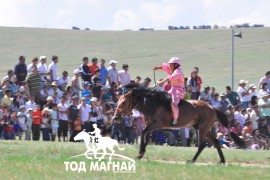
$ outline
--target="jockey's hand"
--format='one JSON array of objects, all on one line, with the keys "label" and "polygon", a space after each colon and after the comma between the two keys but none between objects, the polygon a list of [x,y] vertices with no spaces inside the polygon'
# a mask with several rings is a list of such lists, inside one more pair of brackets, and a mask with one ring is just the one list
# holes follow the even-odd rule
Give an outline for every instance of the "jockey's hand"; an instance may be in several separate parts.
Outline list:
[{"label": "jockey's hand", "polygon": [[153,70],[157,70],[161,68],[159,66],[155,66],[154,65]]},{"label": "jockey's hand", "polygon": [[159,81],[158,83],[157,81],[157,86],[161,86],[163,82]]}]

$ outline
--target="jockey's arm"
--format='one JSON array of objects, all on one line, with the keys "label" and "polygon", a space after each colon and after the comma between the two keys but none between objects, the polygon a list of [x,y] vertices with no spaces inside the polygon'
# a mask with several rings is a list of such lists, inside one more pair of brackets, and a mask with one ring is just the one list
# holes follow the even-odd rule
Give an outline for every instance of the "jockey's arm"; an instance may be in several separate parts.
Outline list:
[{"label": "jockey's arm", "polygon": [[169,79],[169,77],[166,78],[162,80],[157,83],[159,85],[164,83],[168,81]]},{"label": "jockey's arm", "polygon": [[154,70],[162,69],[162,66],[154,66],[153,69]]}]

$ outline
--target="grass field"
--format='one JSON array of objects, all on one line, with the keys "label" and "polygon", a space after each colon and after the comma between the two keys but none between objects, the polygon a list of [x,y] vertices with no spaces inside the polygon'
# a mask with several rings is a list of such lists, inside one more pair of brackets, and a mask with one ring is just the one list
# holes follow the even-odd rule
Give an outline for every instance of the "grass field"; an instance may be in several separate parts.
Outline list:
[{"label": "grass field", "polygon": [[[203,85],[211,85],[215,87],[220,91],[224,91],[224,87],[231,84],[231,30],[200,30],[178,31],[155,31],[151,32],[129,31],[79,31],[30,28],[18,28],[0,27],[0,76],[5,75],[7,70],[14,67],[19,55],[23,54],[27,56],[27,63],[29,63],[34,56],[46,55],[50,57],[55,54],[59,56],[60,63],[59,64],[60,70],[67,70],[72,74],[73,70],[78,67],[83,56],[103,58],[107,60],[114,59],[119,60],[118,69],[121,69],[122,64],[126,63],[130,65],[130,71],[133,79],[138,75],[144,78],[148,76],[153,79],[152,68],[155,64],[159,64],[174,56],[179,56],[184,60],[183,67],[185,75],[189,75],[194,66],[199,66],[203,80]],[[269,68],[270,50],[270,28],[259,28],[257,29],[241,29],[243,35],[243,39],[235,38],[235,86],[240,79],[246,79],[253,83],[258,84],[258,81]],[[157,72],[157,79],[165,77],[164,72]]]},{"label": "grass field", "polygon": [[[223,149],[224,154],[227,161],[227,165],[215,165],[219,160],[216,150],[211,147],[203,151],[196,164],[186,164],[187,159],[191,159],[196,151],[195,147],[188,148],[161,146],[148,146],[145,158],[141,160],[136,160],[136,172],[126,174],[107,172],[77,172],[65,171],[64,161],[74,155],[81,154],[85,151],[84,143],[33,142],[19,141],[0,141],[0,150],[1,154],[0,159],[0,179],[107,179],[163,179],[250,179],[270,179],[270,151],[265,151],[261,150],[257,151],[227,149]],[[138,150],[138,145],[121,145],[121,147],[126,147],[125,151],[117,152],[133,159],[137,154]],[[87,161],[83,156],[77,161]]]}]

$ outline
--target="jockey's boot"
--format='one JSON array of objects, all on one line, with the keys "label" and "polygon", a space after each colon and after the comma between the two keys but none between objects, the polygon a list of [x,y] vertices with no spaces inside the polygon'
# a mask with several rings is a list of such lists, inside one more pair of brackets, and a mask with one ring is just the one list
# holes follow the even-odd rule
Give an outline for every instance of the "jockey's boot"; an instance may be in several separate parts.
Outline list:
[{"label": "jockey's boot", "polygon": [[179,111],[179,107],[172,102],[171,104],[171,108],[173,113],[173,117],[174,119],[172,124],[175,125],[179,122],[176,121],[178,121]]}]

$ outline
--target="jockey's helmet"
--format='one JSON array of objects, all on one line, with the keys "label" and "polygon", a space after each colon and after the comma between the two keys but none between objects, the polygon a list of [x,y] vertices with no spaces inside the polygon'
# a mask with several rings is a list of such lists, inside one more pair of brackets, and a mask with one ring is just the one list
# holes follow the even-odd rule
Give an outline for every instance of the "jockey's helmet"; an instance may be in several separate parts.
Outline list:
[{"label": "jockey's helmet", "polygon": [[182,63],[181,59],[177,57],[175,57],[171,58],[168,62],[169,64],[174,63],[181,65]]}]

